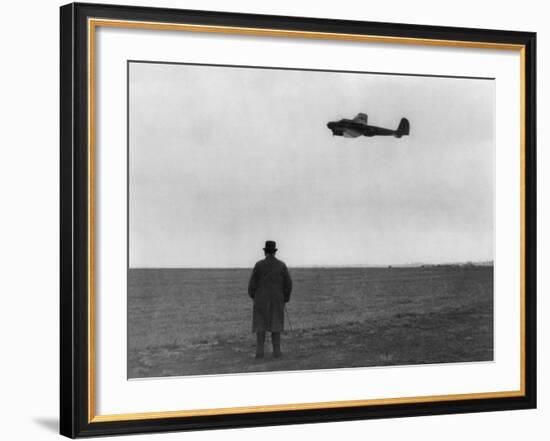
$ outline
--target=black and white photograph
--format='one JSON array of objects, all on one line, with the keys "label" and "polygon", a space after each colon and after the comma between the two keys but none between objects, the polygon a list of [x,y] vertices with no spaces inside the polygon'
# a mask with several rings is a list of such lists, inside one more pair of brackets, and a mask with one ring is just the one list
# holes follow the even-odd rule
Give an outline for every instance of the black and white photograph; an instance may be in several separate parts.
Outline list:
[{"label": "black and white photograph", "polygon": [[550,431],[550,382],[544,372],[550,372],[550,304],[547,293],[550,289],[550,191],[550,87],[543,87],[550,70],[550,16],[546,2],[525,0],[509,8],[494,0],[444,3],[433,0],[372,2],[272,0],[95,0],[91,3],[32,0],[4,3],[2,27],[2,173],[2,385],[0,438],[9,441],[48,441],[113,437],[126,441],[328,441],[363,438],[378,441],[539,441]]},{"label": "black and white photograph", "polygon": [[412,75],[387,72],[362,72],[174,63],[136,60],[127,62],[128,94],[128,174],[127,371],[128,379],[453,363],[493,362],[494,358],[494,306],[495,78]]}]

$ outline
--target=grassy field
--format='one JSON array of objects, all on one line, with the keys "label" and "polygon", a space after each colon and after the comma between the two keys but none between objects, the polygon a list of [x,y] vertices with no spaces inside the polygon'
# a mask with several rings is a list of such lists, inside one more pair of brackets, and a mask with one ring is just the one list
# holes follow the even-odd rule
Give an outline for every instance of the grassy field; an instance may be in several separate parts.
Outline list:
[{"label": "grassy field", "polygon": [[130,269],[128,276],[128,378],[270,371],[477,361],[493,360],[493,266],[441,266],[401,268],[290,268],[295,287],[288,307],[292,328],[291,332],[285,318],[286,331],[282,336],[283,358],[271,358],[269,336],[266,342],[267,357],[261,361],[254,360],[255,336],[251,331],[252,304],[246,292],[250,269]]}]

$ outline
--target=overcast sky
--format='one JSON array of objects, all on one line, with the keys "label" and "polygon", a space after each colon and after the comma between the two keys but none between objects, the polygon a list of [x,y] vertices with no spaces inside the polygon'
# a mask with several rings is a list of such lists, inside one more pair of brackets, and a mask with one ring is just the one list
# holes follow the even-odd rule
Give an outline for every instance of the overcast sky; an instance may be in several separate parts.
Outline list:
[{"label": "overcast sky", "polygon": [[[427,263],[493,260],[494,126],[495,85],[493,80],[444,78],[142,63],[129,63],[129,233],[130,267],[250,267],[263,256],[262,246],[266,239],[277,240],[280,258],[292,266],[327,265],[378,265],[423,262]],[[359,111],[369,114],[369,124],[394,129],[402,116],[410,120],[410,136],[398,139],[392,137],[354,138],[333,137],[326,122],[355,116]]]}]

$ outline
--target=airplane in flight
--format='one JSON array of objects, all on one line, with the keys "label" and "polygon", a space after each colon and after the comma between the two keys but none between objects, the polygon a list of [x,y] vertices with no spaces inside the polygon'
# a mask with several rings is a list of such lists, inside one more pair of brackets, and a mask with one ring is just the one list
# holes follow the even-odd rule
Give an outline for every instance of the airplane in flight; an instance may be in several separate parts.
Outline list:
[{"label": "airplane in flight", "polygon": [[402,118],[396,130],[394,130],[368,125],[368,117],[365,113],[360,113],[353,119],[342,119],[339,121],[334,121],[327,123],[327,127],[332,131],[333,136],[342,136],[350,138],[355,138],[362,135],[367,137],[380,136],[393,136],[397,138],[400,138],[405,135],[409,135],[409,122],[406,118]]}]

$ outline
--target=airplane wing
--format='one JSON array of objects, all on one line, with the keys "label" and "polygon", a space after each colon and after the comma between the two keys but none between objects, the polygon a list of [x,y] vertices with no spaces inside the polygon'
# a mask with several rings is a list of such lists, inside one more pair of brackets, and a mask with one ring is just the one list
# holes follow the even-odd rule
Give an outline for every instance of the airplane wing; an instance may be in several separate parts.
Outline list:
[{"label": "airplane wing", "polygon": [[353,120],[353,121],[358,122],[365,124],[367,124],[368,120],[368,116],[366,114],[362,113],[358,113],[354,119]]},{"label": "airplane wing", "polygon": [[345,129],[343,132],[343,136],[347,138],[356,138],[362,135],[361,134],[359,131],[357,131],[349,129]]}]

